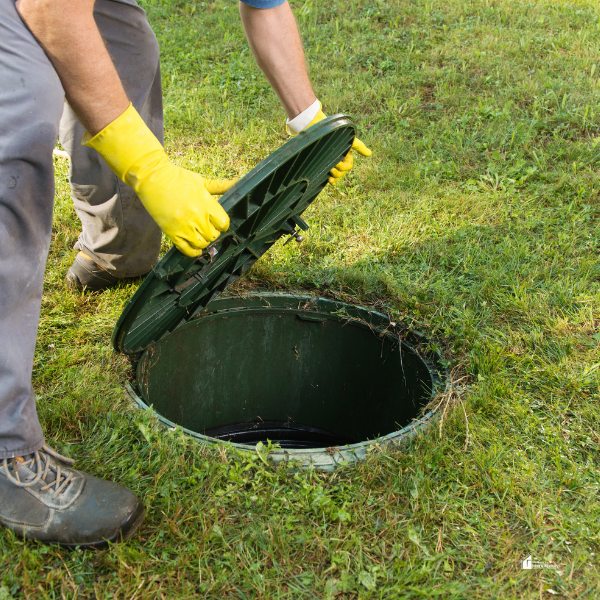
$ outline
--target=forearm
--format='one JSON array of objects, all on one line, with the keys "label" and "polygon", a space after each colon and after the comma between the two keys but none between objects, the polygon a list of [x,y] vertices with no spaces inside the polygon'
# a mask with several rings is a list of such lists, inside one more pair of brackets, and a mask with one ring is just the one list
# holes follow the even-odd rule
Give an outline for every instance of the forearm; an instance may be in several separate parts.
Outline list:
[{"label": "forearm", "polygon": [[239,8],[241,18],[249,45],[257,63],[280,100],[289,119],[292,119],[313,103],[316,98],[307,73],[304,54],[296,22],[288,2],[277,7],[268,9],[258,9],[240,2]]},{"label": "forearm", "polygon": [[127,108],[129,103],[116,70],[106,49],[93,17],[94,0],[18,0],[16,6],[21,17],[45,51],[56,70],[64,88],[67,99],[83,125],[90,134],[94,135],[122,114]]}]

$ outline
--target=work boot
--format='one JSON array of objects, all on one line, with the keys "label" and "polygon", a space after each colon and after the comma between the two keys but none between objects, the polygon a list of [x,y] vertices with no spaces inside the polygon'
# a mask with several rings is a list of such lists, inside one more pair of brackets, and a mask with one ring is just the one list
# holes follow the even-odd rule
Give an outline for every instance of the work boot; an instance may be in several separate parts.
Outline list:
[{"label": "work boot", "polygon": [[12,530],[20,537],[65,547],[105,547],[110,542],[125,541],[136,532],[144,519],[144,509],[142,504],[132,492],[123,486],[97,478],[71,468],[74,461],[57,453],[45,444],[42,449],[30,455],[9,459],[0,459],[0,524]]},{"label": "work boot", "polygon": [[121,280],[109,272],[103,269],[99,266],[86,254],[80,251],[77,255],[72,265],[67,272],[66,279],[68,287],[75,290],[100,291],[114,286]]}]

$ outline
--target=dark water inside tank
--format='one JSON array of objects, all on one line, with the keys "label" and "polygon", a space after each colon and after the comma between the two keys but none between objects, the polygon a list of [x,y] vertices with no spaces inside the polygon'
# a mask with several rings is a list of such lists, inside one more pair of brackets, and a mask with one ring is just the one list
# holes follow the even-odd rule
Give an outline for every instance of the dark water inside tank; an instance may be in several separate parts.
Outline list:
[{"label": "dark water inside tank", "polygon": [[297,449],[303,449],[322,448],[340,446],[356,443],[358,441],[306,425],[296,423],[292,421],[249,421],[222,426],[202,431],[206,435],[224,441],[243,444],[255,445],[261,442],[266,445],[270,439],[271,443],[279,444],[282,448]]}]

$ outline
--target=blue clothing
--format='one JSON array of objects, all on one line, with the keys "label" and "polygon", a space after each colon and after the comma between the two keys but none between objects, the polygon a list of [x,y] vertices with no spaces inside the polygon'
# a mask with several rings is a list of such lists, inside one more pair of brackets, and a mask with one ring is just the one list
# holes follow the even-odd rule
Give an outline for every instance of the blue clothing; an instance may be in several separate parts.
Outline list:
[{"label": "blue clothing", "polygon": [[256,8],[263,9],[267,9],[276,7],[281,5],[287,0],[239,0],[243,3]]}]

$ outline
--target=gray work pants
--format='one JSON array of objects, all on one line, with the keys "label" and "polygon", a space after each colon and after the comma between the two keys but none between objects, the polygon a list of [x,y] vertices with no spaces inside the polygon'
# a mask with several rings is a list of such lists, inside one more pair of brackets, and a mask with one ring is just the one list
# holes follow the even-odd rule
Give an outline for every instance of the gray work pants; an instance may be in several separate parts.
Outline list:
[{"label": "gray work pants", "polygon": [[[52,151],[58,136],[71,158],[70,174],[73,200],[84,229],[77,244],[101,266],[120,277],[135,276],[148,271],[157,260],[162,235],[131,189],[119,181],[94,150],[80,146],[84,130],[64,101],[64,91],[52,64],[16,12],[14,0],[0,0],[0,459],[23,455],[39,449],[45,443],[36,411],[31,376],[41,302],[44,272],[51,236],[54,184]],[[162,109],[158,46],[142,9],[131,0],[96,0],[95,18],[130,100],[162,142]]]}]

